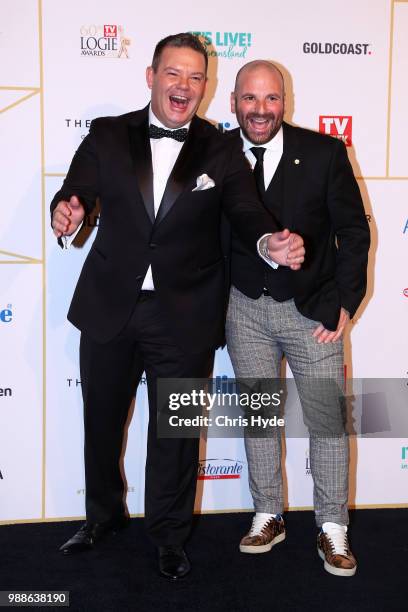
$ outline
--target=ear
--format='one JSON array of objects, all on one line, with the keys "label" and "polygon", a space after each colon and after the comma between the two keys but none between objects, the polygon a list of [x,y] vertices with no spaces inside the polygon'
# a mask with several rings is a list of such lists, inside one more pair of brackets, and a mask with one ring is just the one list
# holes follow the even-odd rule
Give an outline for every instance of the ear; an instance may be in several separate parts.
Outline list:
[{"label": "ear", "polygon": [[146,68],[146,81],[149,89],[152,89],[153,80],[154,76],[154,71],[152,67],[153,66],[150,66]]},{"label": "ear", "polygon": [[231,92],[230,98],[231,112],[235,114],[236,110],[235,99],[235,93],[233,92]]}]

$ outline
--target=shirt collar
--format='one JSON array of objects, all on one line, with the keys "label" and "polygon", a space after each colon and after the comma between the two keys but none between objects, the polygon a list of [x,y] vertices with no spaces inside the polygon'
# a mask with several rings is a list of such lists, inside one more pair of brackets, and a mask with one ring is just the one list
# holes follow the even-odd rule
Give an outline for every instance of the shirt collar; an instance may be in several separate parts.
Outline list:
[{"label": "shirt collar", "polygon": [[[283,151],[283,130],[282,125],[279,130],[275,136],[271,140],[264,144],[260,145],[270,151]],[[240,132],[243,143],[243,149],[245,153],[254,146],[258,146],[248,140],[243,133],[241,128]]]},{"label": "shirt collar", "polygon": [[152,111],[151,104],[149,106],[149,125],[153,123],[155,125],[160,128],[167,129],[172,131],[175,129],[179,129],[184,128],[188,129],[191,123],[191,121],[180,127],[172,129],[167,127],[161,122],[159,120]]}]

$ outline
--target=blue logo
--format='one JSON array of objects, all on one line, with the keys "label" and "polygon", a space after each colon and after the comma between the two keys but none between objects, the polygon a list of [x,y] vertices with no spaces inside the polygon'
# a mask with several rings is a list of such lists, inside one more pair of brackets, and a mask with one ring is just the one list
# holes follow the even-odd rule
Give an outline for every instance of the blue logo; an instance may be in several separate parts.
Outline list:
[{"label": "blue logo", "polygon": [[6,308],[0,310],[0,322],[5,323],[9,323],[11,322],[13,317],[12,306],[11,304],[8,304]]},{"label": "blue logo", "polygon": [[408,471],[408,446],[403,446],[401,449],[401,457],[402,461],[401,465],[401,469],[407,469]]},{"label": "blue logo", "polygon": [[246,58],[248,50],[252,45],[253,41],[252,33],[248,32],[227,32],[197,31],[190,32],[200,38],[205,47],[208,57],[223,57],[227,59]]},{"label": "blue logo", "polygon": [[231,128],[231,124],[228,122],[221,122],[223,123],[218,123],[217,126],[218,130],[223,133],[224,132],[229,131]]}]

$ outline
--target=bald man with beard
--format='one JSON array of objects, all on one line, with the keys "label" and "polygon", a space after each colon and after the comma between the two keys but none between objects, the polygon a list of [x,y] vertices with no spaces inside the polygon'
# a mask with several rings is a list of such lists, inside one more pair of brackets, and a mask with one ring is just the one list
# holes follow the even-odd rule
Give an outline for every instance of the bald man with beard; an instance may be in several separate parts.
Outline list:
[{"label": "bald man with beard", "polygon": [[[269,61],[253,61],[240,69],[231,98],[231,106],[240,126],[230,137],[241,137],[244,153],[253,169],[261,201],[281,227],[303,236],[306,252],[304,265],[296,274],[288,268],[271,268],[265,251],[265,262],[251,254],[236,234],[232,232],[231,278],[232,284],[227,320],[227,346],[237,378],[273,379],[280,376],[282,356],[285,356],[294,376],[305,421],[309,428],[310,462],[314,486],[314,505],[318,536],[318,552],[327,571],[338,576],[353,576],[358,565],[347,540],[349,446],[342,419],[343,363],[343,334],[365,294],[367,260],[370,236],[361,197],[343,142],[328,136],[292,126],[283,121],[285,106],[284,80],[281,71]],[[285,539],[281,461],[281,437],[276,428],[265,438],[246,432],[245,443],[249,469],[249,483],[256,513],[248,534],[241,540],[240,550],[245,553],[264,553]]]}]

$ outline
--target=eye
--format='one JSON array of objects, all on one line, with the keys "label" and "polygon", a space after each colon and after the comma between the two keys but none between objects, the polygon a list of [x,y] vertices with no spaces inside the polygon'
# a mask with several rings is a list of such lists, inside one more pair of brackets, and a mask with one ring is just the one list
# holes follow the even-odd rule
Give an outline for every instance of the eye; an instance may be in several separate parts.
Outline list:
[{"label": "eye", "polygon": [[255,97],[251,95],[247,95],[242,98],[246,101],[252,101],[256,98]]}]

